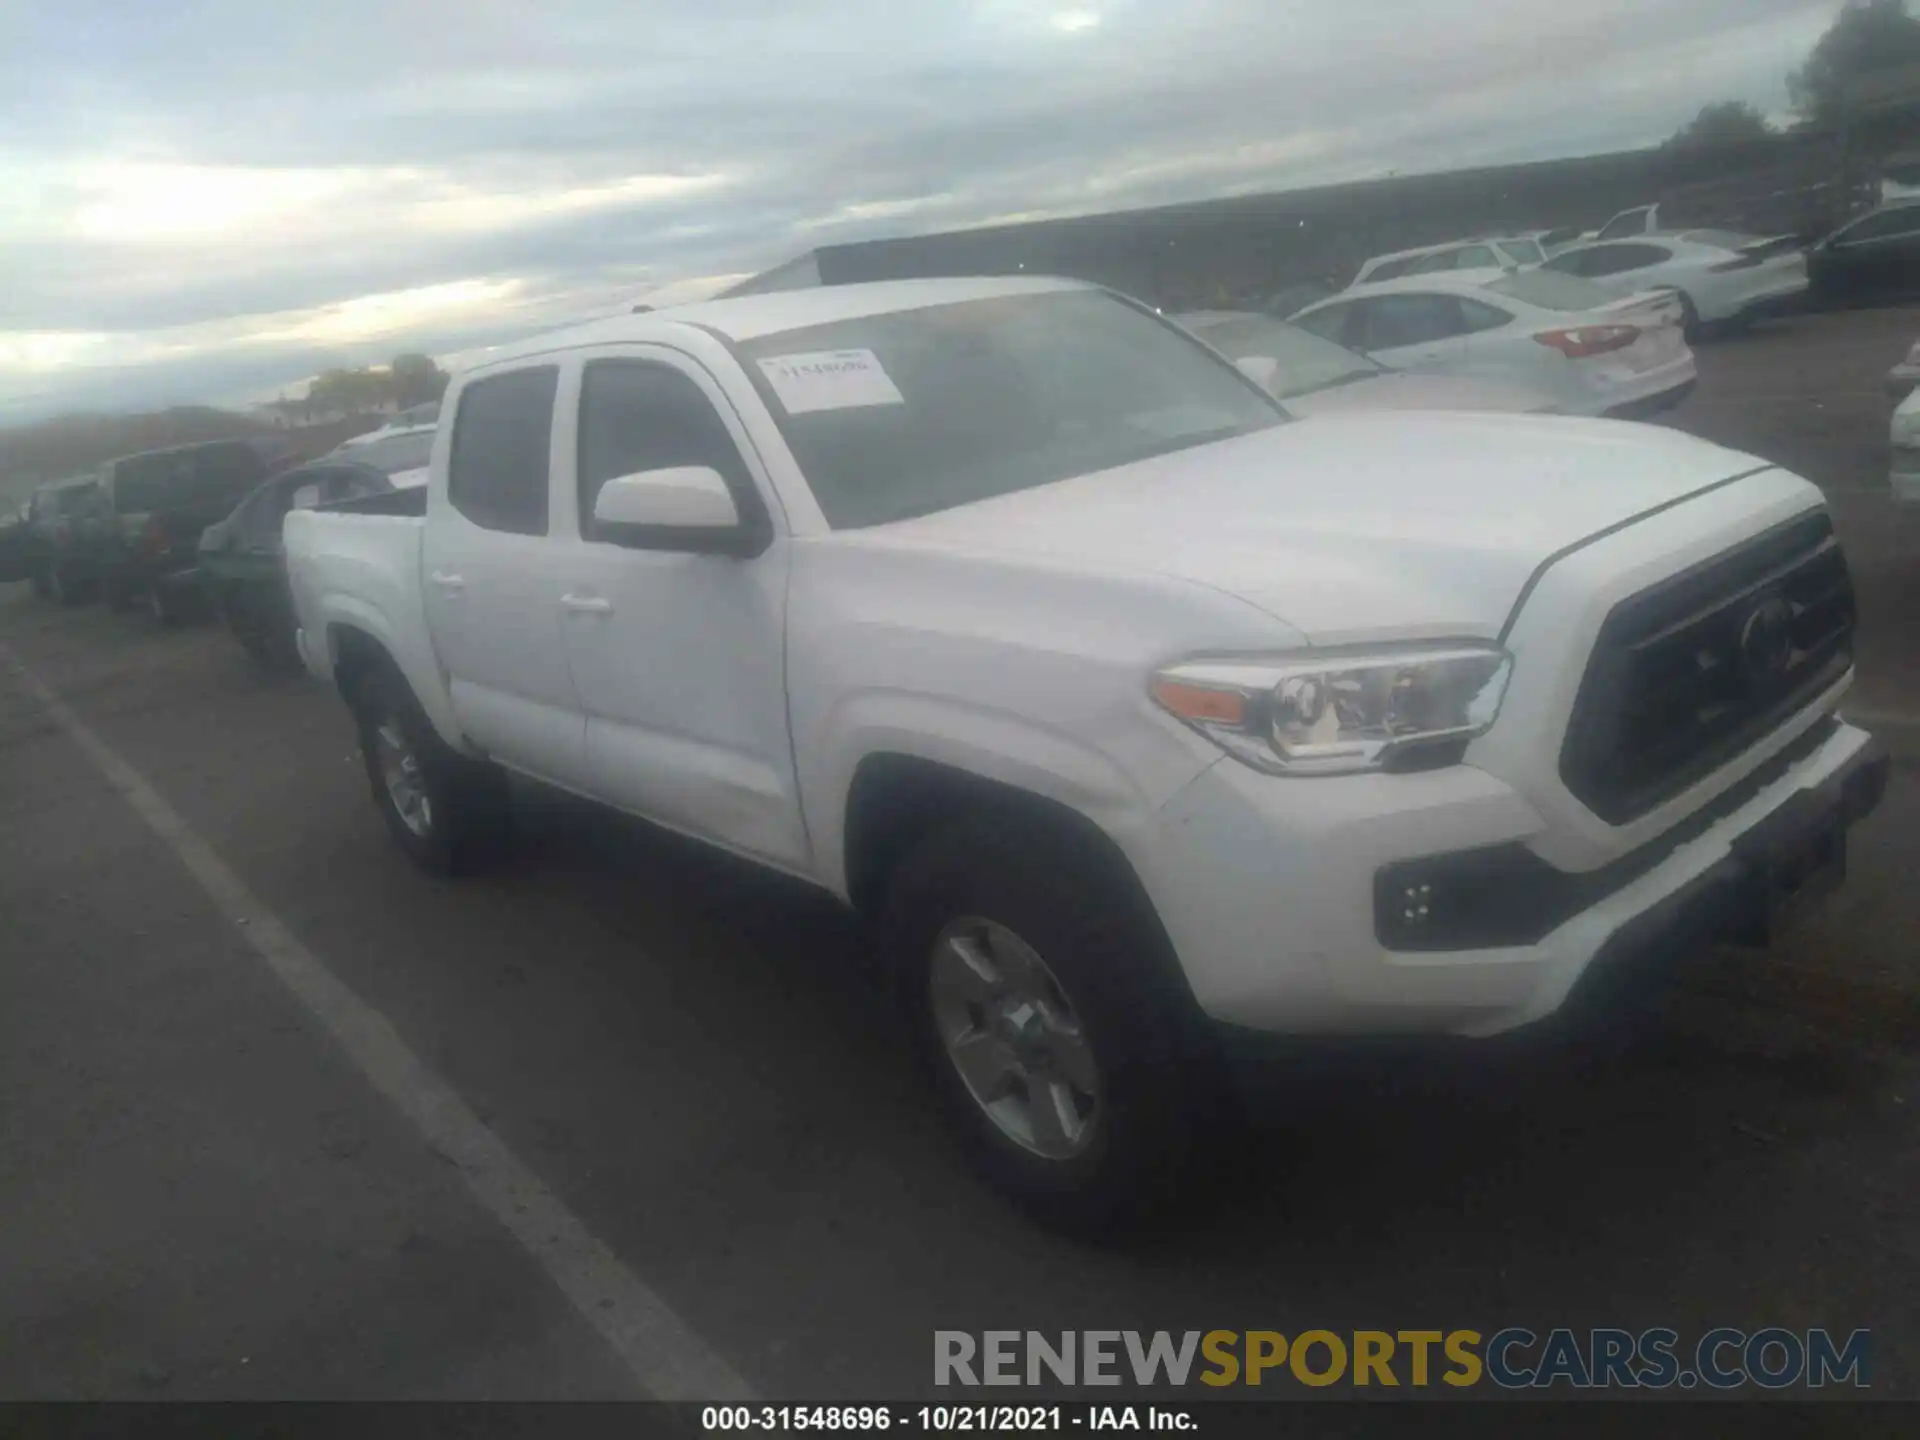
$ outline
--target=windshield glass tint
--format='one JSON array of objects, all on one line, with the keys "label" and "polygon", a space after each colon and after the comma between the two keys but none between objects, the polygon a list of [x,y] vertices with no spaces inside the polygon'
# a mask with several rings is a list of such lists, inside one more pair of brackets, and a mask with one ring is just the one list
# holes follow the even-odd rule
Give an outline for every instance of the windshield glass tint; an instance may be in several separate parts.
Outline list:
[{"label": "windshield glass tint", "polygon": [[426,466],[429,462],[435,431],[424,430],[417,433],[394,436],[356,446],[348,453],[355,462],[367,465],[389,475]]},{"label": "windshield glass tint", "polygon": [[1488,282],[1484,288],[1491,292],[1501,294],[1544,309],[1567,312],[1578,312],[1604,308],[1619,298],[1611,292],[1585,279],[1548,270],[1533,270],[1510,275]]},{"label": "windshield glass tint", "polygon": [[830,525],[852,528],[938,511],[1273,426],[1287,417],[1234,369],[1166,323],[1102,292],[1068,291],[996,297],[857,318],[757,338],[740,346],[745,365],[768,401]]},{"label": "windshield glass tint", "polygon": [[1280,398],[1301,395],[1355,378],[1384,373],[1385,368],[1367,357],[1293,325],[1263,316],[1248,315],[1197,320],[1187,325],[1205,341],[1233,360],[1268,356],[1279,363],[1272,389]]},{"label": "windshield glass tint", "polygon": [[1515,263],[1525,265],[1535,265],[1543,262],[1545,258],[1544,253],[1535,241],[1524,239],[1501,241],[1499,248]]}]

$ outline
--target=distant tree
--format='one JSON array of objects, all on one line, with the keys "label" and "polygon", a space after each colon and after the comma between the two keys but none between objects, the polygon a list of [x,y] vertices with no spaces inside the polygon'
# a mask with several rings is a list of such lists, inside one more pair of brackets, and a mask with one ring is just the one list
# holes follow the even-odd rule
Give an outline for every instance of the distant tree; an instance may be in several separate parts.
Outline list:
[{"label": "distant tree", "polygon": [[396,356],[391,362],[388,372],[393,400],[399,405],[406,407],[438,399],[447,387],[449,377],[429,356],[417,353],[407,353]]},{"label": "distant tree", "polygon": [[1815,45],[1803,67],[1789,76],[1789,93],[1798,112],[1810,122],[1836,123],[1845,115],[1847,87],[1872,74],[1920,64],[1920,22],[1908,11],[1907,0],[1850,0]]},{"label": "distant tree", "polygon": [[309,411],[332,411],[348,415],[364,413],[375,409],[394,396],[395,385],[390,372],[358,369],[330,368],[309,382],[307,397]]},{"label": "distant tree", "polygon": [[1669,149],[1693,151],[1724,148],[1757,142],[1774,134],[1765,117],[1756,107],[1745,101],[1723,101],[1706,105],[1666,143]]}]

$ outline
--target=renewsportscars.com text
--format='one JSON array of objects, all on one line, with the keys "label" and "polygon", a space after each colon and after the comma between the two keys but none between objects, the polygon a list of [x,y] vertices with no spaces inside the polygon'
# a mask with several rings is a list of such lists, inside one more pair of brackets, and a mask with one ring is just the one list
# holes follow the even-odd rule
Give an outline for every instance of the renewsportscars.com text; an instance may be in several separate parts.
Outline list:
[{"label": "renewsportscars.com text", "polygon": [[1687,1342],[1672,1328],[1533,1331],[1511,1326],[1487,1334],[1476,1330],[1234,1331],[935,1332],[934,1379],[939,1386],[1207,1386],[1219,1388],[1277,1385],[1380,1387],[1622,1388],[1733,1389],[1747,1384],[1770,1389],[1869,1385],[1869,1331],[1714,1328]]}]

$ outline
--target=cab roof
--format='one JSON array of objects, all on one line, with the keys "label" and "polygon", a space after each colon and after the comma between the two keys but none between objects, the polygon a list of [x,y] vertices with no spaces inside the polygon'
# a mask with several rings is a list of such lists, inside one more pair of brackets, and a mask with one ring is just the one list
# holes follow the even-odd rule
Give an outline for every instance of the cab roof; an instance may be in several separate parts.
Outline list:
[{"label": "cab roof", "polygon": [[1083,282],[1051,277],[1002,276],[904,280],[802,288],[700,302],[637,314],[627,314],[543,334],[499,347],[473,363],[470,369],[484,369],[552,352],[607,344],[636,343],[676,336],[692,325],[717,332],[731,341],[750,341],[761,336],[867,316],[995,297],[1097,289]]}]

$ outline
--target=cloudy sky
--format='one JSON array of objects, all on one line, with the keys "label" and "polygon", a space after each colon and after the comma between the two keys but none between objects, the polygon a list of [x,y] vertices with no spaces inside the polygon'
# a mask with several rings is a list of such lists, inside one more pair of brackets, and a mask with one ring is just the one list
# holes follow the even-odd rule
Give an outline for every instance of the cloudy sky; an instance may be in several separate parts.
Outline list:
[{"label": "cloudy sky", "polygon": [[421,347],[444,356],[555,323],[700,293],[822,243],[1411,171],[1605,150],[1659,141],[1708,99],[1747,99],[1774,114],[1786,111],[1785,77],[1834,16],[1834,0],[974,0],[0,0],[0,425],[66,409],[236,399],[298,384],[318,368]]}]

